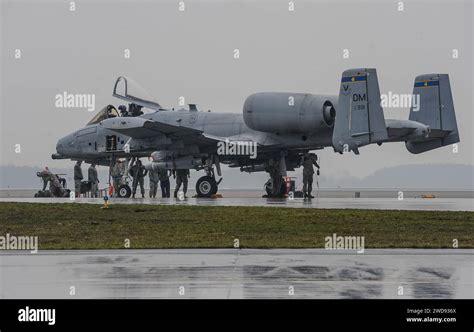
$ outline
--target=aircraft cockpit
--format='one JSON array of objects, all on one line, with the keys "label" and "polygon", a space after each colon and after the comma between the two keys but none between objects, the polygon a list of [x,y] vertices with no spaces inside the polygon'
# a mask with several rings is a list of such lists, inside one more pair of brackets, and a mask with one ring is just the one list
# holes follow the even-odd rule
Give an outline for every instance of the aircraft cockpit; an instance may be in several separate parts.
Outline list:
[{"label": "aircraft cockpit", "polygon": [[127,102],[129,106],[121,105],[116,108],[112,105],[108,105],[98,112],[87,124],[88,125],[96,124],[108,118],[121,117],[134,117],[153,112],[163,110],[159,103],[154,100],[141,86],[131,79],[121,76],[115,81],[113,92],[113,96]]},{"label": "aircraft cockpit", "polygon": [[113,105],[109,105],[105,107],[96,114],[86,125],[91,125],[96,124],[106,119],[118,117],[134,117],[139,116],[145,114],[142,110],[142,106],[132,103],[128,104],[128,111],[126,105],[120,105],[117,110]]},{"label": "aircraft cockpit", "polygon": [[86,125],[91,125],[99,123],[99,122],[109,118],[120,117],[120,115],[116,108],[112,105],[108,105],[98,112]]}]

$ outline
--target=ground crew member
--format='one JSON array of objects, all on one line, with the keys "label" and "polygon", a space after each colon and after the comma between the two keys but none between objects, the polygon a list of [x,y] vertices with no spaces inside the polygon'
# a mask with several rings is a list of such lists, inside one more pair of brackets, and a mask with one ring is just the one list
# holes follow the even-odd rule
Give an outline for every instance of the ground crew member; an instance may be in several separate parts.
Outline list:
[{"label": "ground crew member", "polygon": [[315,198],[311,194],[312,189],[313,177],[314,172],[313,165],[317,167],[317,175],[319,175],[319,171],[320,167],[317,161],[317,155],[312,153],[306,153],[303,157],[302,166],[303,164],[303,188],[304,198]]},{"label": "ground crew member", "polygon": [[58,181],[59,181],[63,188],[66,188],[66,180],[65,178],[61,178],[59,175],[55,175],[58,177]]},{"label": "ground crew member", "polygon": [[277,197],[281,196],[280,194],[280,190],[282,183],[282,174],[280,168],[279,162],[276,161],[270,158],[268,166],[266,170],[269,174],[272,181],[272,195],[273,197]]},{"label": "ground crew member", "polygon": [[46,193],[45,192],[46,188],[45,183],[46,185],[49,181],[49,192],[50,196],[55,197],[64,197],[68,196],[68,193],[62,184],[60,178],[49,170],[47,166],[43,171],[39,172],[37,172],[37,176],[42,178],[43,182],[44,185],[42,190],[41,191],[43,192],[41,197],[45,197]]},{"label": "ground crew member", "polygon": [[74,175],[75,189],[75,193],[76,197],[80,197],[81,193],[81,182],[83,179],[83,175],[81,167],[82,161],[77,161],[74,167]]},{"label": "ground crew member", "polygon": [[58,176],[54,174],[51,173],[50,184],[50,189],[49,189],[51,193],[54,197],[64,197],[68,196],[68,192],[65,190],[60,181]]},{"label": "ground crew member", "polygon": [[159,178],[162,195],[162,198],[169,198],[170,196],[170,187],[169,174],[167,169],[159,169],[158,174],[159,172]]},{"label": "ground crew member", "polygon": [[114,192],[114,196],[118,196],[118,193],[124,171],[124,165],[122,161],[123,160],[118,159],[115,163],[113,167],[112,166],[111,174],[113,182]]},{"label": "ground crew member", "polygon": [[173,175],[176,177],[176,187],[174,193],[174,197],[177,198],[177,194],[181,186],[181,184],[183,184],[183,188],[184,198],[187,198],[186,195],[188,183],[188,177],[190,177],[190,173],[189,169],[177,169],[179,170],[175,170]]},{"label": "ground crew member", "polygon": [[132,198],[135,198],[136,190],[139,183],[140,187],[142,198],[144,198],[145,191],[144,188],[144,178],[147,174],[148,171],[145,168],[142,164],[141,160],[137,160],[136,164],[133,166],[129,172],[132,177],[133,177],[133,181]]},{"label": "ground crew member", "polygon": [[96,170],[95,164],[91,164],[88,170],[88,180],[91,184],[91,197],[97,197],[99,196],[98,187],[99,180],[98,177],[97,168]]},{"label": "ground crew member", "polygon": [[50,172],[48,167],[46,166],[42,172],[38,172],[37,175],[42,178],[43,184],[42,192],[43,191],[45,191],[47,187],[48,182],[52,181],[51,180],[52,173]]},{"label": "ground crew member", "polygon": [[158,190],[159,175],[159,171],[157,170],[150,169],[149,174],[149,184],[150,188],[149,195],[150,198],[156,198],[157,188]]}]

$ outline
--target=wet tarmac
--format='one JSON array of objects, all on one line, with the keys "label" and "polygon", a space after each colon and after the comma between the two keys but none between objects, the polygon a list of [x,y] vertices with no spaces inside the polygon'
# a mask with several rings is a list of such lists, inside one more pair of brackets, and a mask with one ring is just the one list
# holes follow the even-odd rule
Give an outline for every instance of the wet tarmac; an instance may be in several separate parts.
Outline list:
[{"label": "wet tarmac", "polygon": [[346,251],[332,251],[320,249],[290,250],[281,249],[267,250],[248,249],[140,250],[111,250],[41,251],[36,254],[14,251],[0,251],[0,298],[283,298],[414,298],[418,299],[435,298],[474,298],[474,250],[466,249],[377,249],[367,250],[362,254]]},{"label": "wet tarmac", "polygon": [[[346,209],[371,209],[394,210],[429,210],[452,211],[474,211],[474,198],[405,198],[399,201],[396,197],[392,198],[315,198],[310,200],[301,198],[289,199],[244,198],[238,197],[233,197],[231,198],[189,198],[182,200],[172,198],[168,199],[159,198],[155,199],[144,198],[128,199],[110,199],[109,204],[152,204],[175,205],[212,206],[263,206],[272,207],[305,208]],[[103,200],[99,198],[80,198],[72,201],[68,198],[0,198],[0,202],[23,202],[46,203],[71,203],[102,204]]]}]

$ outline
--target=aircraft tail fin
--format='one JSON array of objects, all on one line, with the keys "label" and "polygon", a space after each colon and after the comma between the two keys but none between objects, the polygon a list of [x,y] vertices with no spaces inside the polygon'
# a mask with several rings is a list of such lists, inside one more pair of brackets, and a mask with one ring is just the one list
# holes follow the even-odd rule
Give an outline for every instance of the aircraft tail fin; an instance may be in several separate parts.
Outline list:
[{"label": "aircraft tail fin", "polygon": [[364,69],[350,69],[343,72],[342,77],[339,95],[339,99],[332,140],[335,151],[342,153],[343,152],[353,151],[357,154],[359,153],[358,148],[362,146],[374,143],[381,143],[388,138],[386,126],[383,111],[380,102],[380,92],[378,82],[376,69]]},{"label": "aircraft tail fin", "polygon": [[447,145],[456,143],[460,141],[449,78],[449,74],[426,74],[415,77],[413,95],[419,95],[419,102],[416,108],[412,106],[410,110],[409,120],[418,122],[430,127],[430,133],[427,140],[421,141],[407,141],[406,146],[409,151],[415,154],[424,152]]}]

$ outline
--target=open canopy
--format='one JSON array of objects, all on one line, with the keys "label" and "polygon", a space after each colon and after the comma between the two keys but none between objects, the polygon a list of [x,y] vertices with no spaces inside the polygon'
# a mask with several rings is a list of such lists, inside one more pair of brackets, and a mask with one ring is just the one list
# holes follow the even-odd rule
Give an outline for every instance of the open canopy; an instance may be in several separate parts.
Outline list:
[{"label": "open canopy", "polygon": [[130,103],[134,103],[141,106],[158,111],[162,109],[161,105],[150,96],[145,89],[144,89],[137,83],[131,79],[121,76],[117,78],[115,83],[113,92],[113,96],[126,101]]}]

